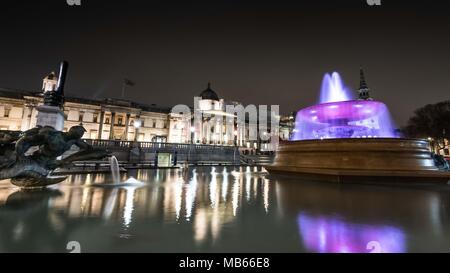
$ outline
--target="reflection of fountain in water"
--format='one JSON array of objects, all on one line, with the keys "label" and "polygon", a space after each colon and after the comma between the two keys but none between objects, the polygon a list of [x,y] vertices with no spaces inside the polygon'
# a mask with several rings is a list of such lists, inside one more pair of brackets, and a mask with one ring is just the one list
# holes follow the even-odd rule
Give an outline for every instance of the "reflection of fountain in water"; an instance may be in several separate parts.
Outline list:
[{"label": "reflection of fountain in water", "polygon": [[121,183],[121,187],[113,187],[113,188],[106,201],[105,208],[103,214],[103,219],[108,220],[111,216],[115,208],[119,193],[120,188],[126,191],[125,201],[125,205],[123,209],[123,219],[125,227],[129,227],[132,219],[132,214],[134,210],[134,200],[135,194],[137,189],[146,185],[143,182],[139,181],[132,177],[131,176],[128,180],[123,183]]},{"label": "reflection of fountain in water", "polygon": [[325,216],[311,216],[300,212],[297,220],[300,234],[305,244],[309,251],[313,251],[321,253],[366,253],[370,252],[381,253],[402,253],[406,251],[405,242],[405,236],[402,230],[396,227],[381,225],[358,225],[353,223],[347,222],[342,219]]},{"label": "reflection of fountain in water", "polygon": [[126,203],[124,209],[124,215],[123,217],[125,226],[128,227],[130,223],[133,210],[133,204],[135,191],[136,189],[145,185],[144,183],[135,179],[131,177],[123,183],[121,183],[120,171],[120,167],[117,159],[114,155],[109,158],[112,179],[114,184],[104,184],[101,186],[112,186],[113,188],[109,196],[106,201],[105,208],[103,215],[103,219],[108,220],[111,216],[116,206],[119,190],[117,187],[124,188],[126,191]]},{"label": "reflection of fountain in water", "polygon": [[118,194],[118,188],[114,188],[106,201],[105,208],[103,212],[103,219],[107,220],[110,219],[110,218],[115,207],[116,202]]},{"label": "reflection of fountain in water", "polygon": [[114,184],[117,184],[121,182],[120,179],[120,169],[118,161],[116,157],[115,156],[111,156],[109,159],[111,171],[112,176]]},{"label": "reflection of fountain in water", "polygon": [[[109,219],[111,216],[115,207],[116,202],[118,194],[118,189],[114,188],[110,194],[107,200],[105,205],[105,209],[103,213],[103,219]],[[117,159],[115,156],[111,156],[109,159],[110,166],[112,178],[114,184],[118,184],[121,182],[120,179],[120,173],[119,164]]]}]

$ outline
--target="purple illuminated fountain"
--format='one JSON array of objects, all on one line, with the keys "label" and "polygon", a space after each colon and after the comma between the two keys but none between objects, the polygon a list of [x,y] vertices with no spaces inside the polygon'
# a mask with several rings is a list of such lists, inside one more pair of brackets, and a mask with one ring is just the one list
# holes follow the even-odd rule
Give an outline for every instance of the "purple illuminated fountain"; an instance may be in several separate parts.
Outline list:
[{"label": "purple illuminated fountain", "polygon": [[364,74],[361,68],[360,73],[360,86],[358,90],[358,99],[354,98],[351,91],[345,86],[338,73],[326,74],[323,80],[319,104],[302,109],[297,113],[295,129],[291,141],[280,143],[275,159],[273,164],[265,167],[271,174],[295,174],[310,179],[325,180],[340,183],[382,183],[391,182],[396,183],[411,182],[450,183],[450,173],[440,171],[436,166],[429,148],[428,140],[400,138],[396,133],[388,109],[384,103],[372,100],[365,79]]},{"label": "purple illuminated fountain", "polygon": [[344,84],[339,74],[336,72],[325,75],[322,84],[319,104],[300,110],[297,115],[295,128],[292,140],[330,139],[347,138],[397,138],[388,109],[384,103],[372,100],[368,95],[368,89],[365,83],[364,77],[361,71],[361,86],[358,91],[360,95],[358,99],[354,100],[353,93]]}]

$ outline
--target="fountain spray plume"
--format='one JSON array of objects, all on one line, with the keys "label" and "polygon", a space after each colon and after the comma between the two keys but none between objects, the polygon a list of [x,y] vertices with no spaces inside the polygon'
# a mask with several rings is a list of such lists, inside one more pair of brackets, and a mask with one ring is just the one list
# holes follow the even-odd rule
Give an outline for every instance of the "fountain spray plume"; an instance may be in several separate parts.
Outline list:
[{"label": "fountain spray plume", "polygon": [[320,95],[320,99],[319,103],[328,103],[333,102],[346,101],[354,99],[353,93],[345,85],[341,77],[338,72],[333,72],[332,74],[326,73],[323,78]]},{"label": "fountain spray plume", "polygon": [[109,159],[111,171],[112,176],[114,185],[115,184],[119,184],[121,182],[120,179],[120,169],[118,161],[116,157],[115,156],[111,156]]}]

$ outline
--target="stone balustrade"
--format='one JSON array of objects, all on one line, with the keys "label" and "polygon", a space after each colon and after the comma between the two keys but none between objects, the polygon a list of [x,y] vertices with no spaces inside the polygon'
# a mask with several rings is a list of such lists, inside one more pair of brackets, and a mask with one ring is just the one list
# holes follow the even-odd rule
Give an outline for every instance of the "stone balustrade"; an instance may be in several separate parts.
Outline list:
[{"label": "stone balustrade", "polygon": [[106,148],[121,161],[139,162],[144,161],[154,161],[157,153],[166,153],[171,154],[173,158],[177,157],[177,161],[180,162],[188,161],[193,164],[200,163],[205,163],[209,162],[214,163],[221,162],[231,164],[239,164],[240,160],[239,153],[239,148],[234,146],[205,145],[199,144],[168,143],[148,142],[121,141],[119,140],[102,140],[88,139],[85,141],[95,147],[101,147]]}]

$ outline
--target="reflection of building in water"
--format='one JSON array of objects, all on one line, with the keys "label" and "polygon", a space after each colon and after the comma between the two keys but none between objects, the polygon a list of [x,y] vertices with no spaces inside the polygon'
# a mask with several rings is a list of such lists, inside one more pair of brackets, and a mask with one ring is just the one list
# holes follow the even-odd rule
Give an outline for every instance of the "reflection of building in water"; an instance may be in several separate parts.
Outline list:
[{"label": "reflection of building in water", "polygon": [[198,243],[208,240],[217,241],[223,225],[232,223],[239,214],[241,207],[251,203],[260,202],[266,210],[261,213],[267,213],[270,209],[269,182],[253,173],[257,167],[240,167],[234,171],[230,168],[212,168],[210,172],[192,172],[185,178],[179,170],[138,170],[135,174],[138,180],[147,181],[149,176],[155,177],[148,187],[136,188],[124,188],[118,189],[82,186],[91,184],[95,181],[104,181],[104,175],[73,175],[69,180],[70,187],[60,187],[64,195],[54,200],[53,207],[66,212],[69,217],[97,217],[105,220],[122,222],[125,228],[133,227],[133,222],[148,218],[156,218],[167,223],[191,223],[195,239]]}]

